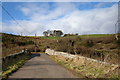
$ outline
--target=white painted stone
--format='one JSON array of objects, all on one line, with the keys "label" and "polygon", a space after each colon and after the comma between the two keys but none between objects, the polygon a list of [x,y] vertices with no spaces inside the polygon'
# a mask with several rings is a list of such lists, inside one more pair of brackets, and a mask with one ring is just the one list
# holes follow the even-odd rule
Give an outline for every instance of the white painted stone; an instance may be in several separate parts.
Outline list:
[{"label": "white painted stone", "polygon": [[78,58],[79,56],[79,60],[82,60],[80,61],[85,63],[88,62],[93,62],[97,63],[101,65],[108,65],[112,67],[115,67],[119,65],[115,64],[112,64],[105,62],[100,61],[90,58],[76,55],[73,55],[68,53],[56,51],[50,49],[46,49],[45,53],[49,54],[50,55],[58,55],[63,56],[67,58]]}]

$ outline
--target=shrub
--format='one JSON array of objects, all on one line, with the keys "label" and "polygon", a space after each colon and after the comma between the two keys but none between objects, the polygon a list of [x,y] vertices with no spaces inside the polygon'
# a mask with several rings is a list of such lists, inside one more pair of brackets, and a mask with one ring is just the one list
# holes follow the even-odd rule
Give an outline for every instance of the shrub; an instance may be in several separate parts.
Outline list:
[{"label": "shrub", "polygon": [[87,40],[86,45],[87,47],[91,47],[95,45],[94,44],[92,40]]},{"label": "shrub", "polygon": [[20,46],[24,46],[26,44],[23,42],[15,42]]},{"label": "shrub", "polygon": [[120,45],[120,39],[118,39],[117,42],[118,45]]},{"label": "shrub", "polygon": [[35,43],[31,40],[27,40],[29,41],[17,42],[16,42],[19,46],[23,46],[33,44]]},{"label": "shrub", "polygon": [[35,43],[31,40],[23,42],[27,45],[29,44],[33,44]]},{"label": "shrub", "polygon": [[63,37],[59,39],[55,42],[54,43],[54,49],[60,51],[66,52],[74,54],[74,52],[73,48],[76,43],[77,42],[81,41],[81,38],[78,36],[66,36],[68,37]]}]

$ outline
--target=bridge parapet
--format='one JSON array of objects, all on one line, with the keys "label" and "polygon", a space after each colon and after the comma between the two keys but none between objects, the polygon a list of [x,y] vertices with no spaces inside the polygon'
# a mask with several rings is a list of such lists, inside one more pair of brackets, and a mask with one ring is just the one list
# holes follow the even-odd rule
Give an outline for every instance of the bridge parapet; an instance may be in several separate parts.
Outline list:
[{"label": "bridge parapet", "polygon": [[23,50],[20,52],[13,54],[3,57],[2,58],[2,71],[4,71],[8,70],[10,66],[12,66],[22,60],[28,59],[30,57],[30,53],[32,53],[28,50],[26,49],[24,50]]}]

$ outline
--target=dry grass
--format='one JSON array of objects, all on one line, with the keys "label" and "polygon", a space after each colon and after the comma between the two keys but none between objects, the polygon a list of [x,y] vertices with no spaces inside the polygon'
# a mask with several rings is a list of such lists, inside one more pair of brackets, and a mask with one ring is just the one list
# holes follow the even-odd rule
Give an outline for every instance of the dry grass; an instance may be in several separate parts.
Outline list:
[{"label": "dry grass", "polygon": [[71,71],[76,75],[81,78],[119,78],[118,74],[119,76],[118,71],[120,69],[117,68],[113,70],[111,69],[114,68],[109,65],[102,65],[97,63],[91,62],[86,62],[85,64],[81,62],[80,61],[78,58],[71,59],[63,57],[64,56],[51,56],[53,60],[54,60],[66,68]]}]

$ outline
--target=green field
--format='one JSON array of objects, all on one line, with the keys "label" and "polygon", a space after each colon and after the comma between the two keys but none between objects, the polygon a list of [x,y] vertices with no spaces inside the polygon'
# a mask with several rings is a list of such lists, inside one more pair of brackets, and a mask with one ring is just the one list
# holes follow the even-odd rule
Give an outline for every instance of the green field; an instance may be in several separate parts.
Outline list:
[{"label": "green field", "polygon": [[57,39],[61,37],[46,37],[42,36],[39,38],[48,39]]},{"label": "green field", "polygon": [[109,36],[113,36],[115,34],[90,34],[88,35],[79,35],[82,37],[96,37]]},{"label": "green field", "polygon": [[[109,36],[113,36],[115,34],[90,34],[88,35],[78,35],[81,37],[96,37]],[[47,39],[57,39],[61,37],[51,37],[39,36],[40,38]]]}]

